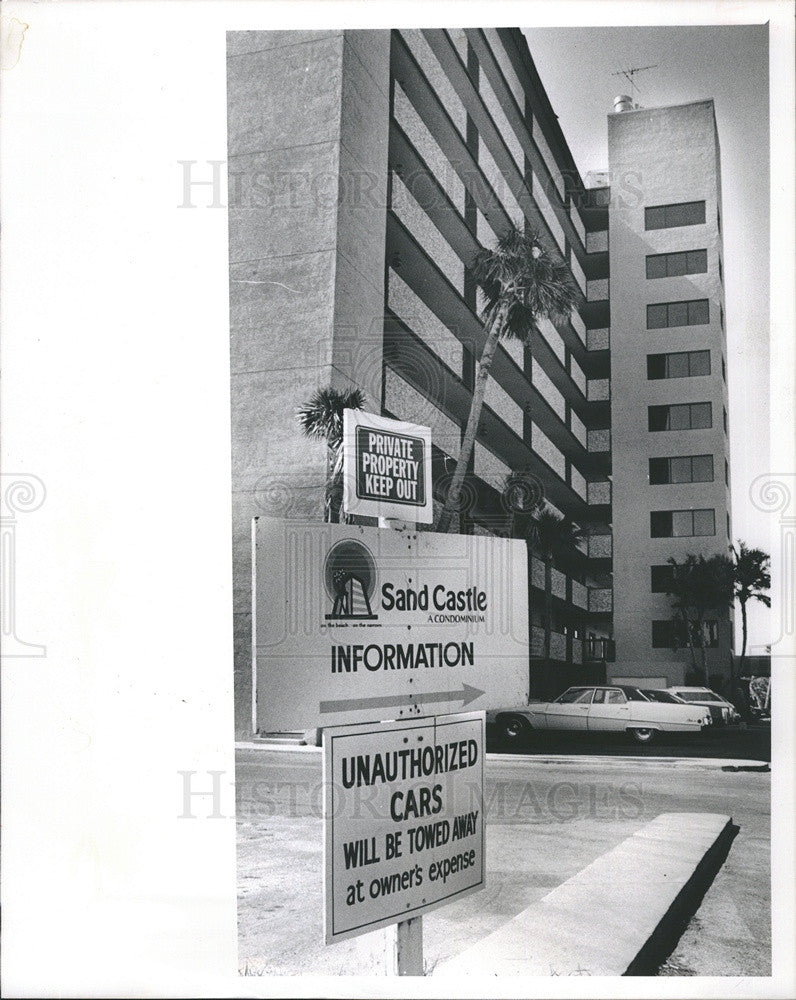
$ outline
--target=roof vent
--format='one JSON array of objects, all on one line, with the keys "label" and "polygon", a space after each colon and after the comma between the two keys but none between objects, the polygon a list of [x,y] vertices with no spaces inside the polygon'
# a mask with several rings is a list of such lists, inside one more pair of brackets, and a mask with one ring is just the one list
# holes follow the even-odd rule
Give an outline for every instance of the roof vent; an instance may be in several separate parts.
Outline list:
[{"label": "roof vent", "polygon": [[619,113],[634,110],[635,105],[631,97],[627,95],[619,95],[614,98],[614,112]]}]

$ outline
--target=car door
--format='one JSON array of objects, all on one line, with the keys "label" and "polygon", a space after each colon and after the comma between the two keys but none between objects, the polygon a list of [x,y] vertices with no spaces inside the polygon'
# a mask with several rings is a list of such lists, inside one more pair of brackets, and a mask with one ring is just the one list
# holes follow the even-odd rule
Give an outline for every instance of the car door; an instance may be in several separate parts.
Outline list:
[{"label": "car door", "polygon": [[545,709],[545,721],[547,729],[585,731],[588,727],[588,712],[594,688],[584,688],[582,689],[572,689],[566,692],[558,700],[547,705]]},{"label": "car door", "polygon": [[630,720],[630,706],[624,693],[619,688],[596,688],[588,714],[588,731],[625,731]]}]

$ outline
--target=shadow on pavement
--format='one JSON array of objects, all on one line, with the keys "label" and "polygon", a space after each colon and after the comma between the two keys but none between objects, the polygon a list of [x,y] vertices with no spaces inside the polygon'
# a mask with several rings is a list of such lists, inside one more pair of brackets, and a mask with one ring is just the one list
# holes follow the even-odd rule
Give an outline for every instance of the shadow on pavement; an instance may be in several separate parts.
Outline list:
[{"label": "shadow on pavement", "polygon": [[527,755],[586,755],[590,754],[609,756],[717,758],[771,762],[770,724],[764,723],[753,723],[746,727],[721,727],[702,734],[661,734],[653,744],[639,745],[625,734],[601,734],[550,732],[535,731],[513,743],[501,737],[495,728],[487,726],[487,750],[491,752],[512,753]]}]

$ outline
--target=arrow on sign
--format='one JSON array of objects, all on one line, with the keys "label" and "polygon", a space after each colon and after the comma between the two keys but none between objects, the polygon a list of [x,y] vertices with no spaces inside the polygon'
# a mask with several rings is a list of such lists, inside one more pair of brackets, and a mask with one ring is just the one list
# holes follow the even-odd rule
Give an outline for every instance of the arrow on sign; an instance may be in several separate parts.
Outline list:
[{"label": "arrow on sign", "polygon": [[415,696],[408,695],[397,695],[355,699],[345,699],[325,701],[320,701],[320,713],[325,714],[337,712],[363,710],[393,707],[429,702],[452,702],[461,701],[464,706],[477,699],[486,692],[464,683],[462,689],[445,692],[420,693]]}]

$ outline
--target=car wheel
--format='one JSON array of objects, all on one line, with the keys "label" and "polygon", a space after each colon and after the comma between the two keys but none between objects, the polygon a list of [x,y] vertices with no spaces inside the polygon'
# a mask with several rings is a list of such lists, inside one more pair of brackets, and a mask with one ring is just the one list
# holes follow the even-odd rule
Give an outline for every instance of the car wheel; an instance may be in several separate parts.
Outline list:
[{"label": "car wheel", "polygon": [[653,742],[655,737],[655,730],[650,728],[633,728],[630,732],[635,742],[641,744],[649,744]]},{"label": "car wheel", "polygon": [[531,731],[531,727],[525,718],[519,715],[505,715],[500,718],[500,731],[505,740],[512,743],[519,743],[529,735]]}]

